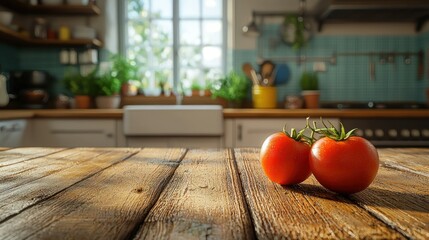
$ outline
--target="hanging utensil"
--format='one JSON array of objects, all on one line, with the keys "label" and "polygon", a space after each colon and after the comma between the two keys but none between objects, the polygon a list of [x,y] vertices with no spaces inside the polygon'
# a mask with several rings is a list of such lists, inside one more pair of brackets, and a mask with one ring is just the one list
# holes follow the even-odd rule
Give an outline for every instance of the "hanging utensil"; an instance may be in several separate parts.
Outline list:
[{"label": "hanging utensil", "polygon": [[375,62],[373,60],[373,55],[370,55],[369,71],[370,79],[371,81],[375,81]]}]

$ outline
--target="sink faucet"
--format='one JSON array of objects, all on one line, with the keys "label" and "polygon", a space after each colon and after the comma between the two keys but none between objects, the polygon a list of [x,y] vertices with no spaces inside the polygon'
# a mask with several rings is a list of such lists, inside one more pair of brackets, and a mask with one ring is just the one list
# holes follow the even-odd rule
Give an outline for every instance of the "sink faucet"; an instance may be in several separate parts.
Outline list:
[{"label": "sink faucet", "polygon": [[181,82],[178,84],[177,84],[173,91],[174,95],[175,93],[176,99],[176,105],[182,105],[183,99],[183,86]]},{"label": "sink faucet", "polygon": [[183,97],[182,93],[178,91],[175,92],[176,100],[176,105],[182,105]]}]

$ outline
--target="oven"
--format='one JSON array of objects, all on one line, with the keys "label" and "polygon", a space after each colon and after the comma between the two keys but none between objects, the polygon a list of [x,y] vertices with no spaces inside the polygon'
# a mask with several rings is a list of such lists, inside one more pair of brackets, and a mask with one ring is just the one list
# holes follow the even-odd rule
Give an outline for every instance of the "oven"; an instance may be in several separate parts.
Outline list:
[{"label": "oven", "polygon": [[[373,143],[377,147],[429,147],[429,114],[427,117],[415,118],[410,118],[406,116],[394,117],[381,117],[361,118],[357,117],[351,118],[340,118],[340,120],[348,130],[355,128],[358,128],[356,135],[364,137]],[[427,105],[423,103],[409,102],[360,102],[356,103],[344,102],[337,102],[333,103],[325,103],[321,105],[324,108],[349,109],[427,109]]]},{"label": "oven", "polygon": [[429,117],[427,118],[414,118],[410,119],[406,118],[344,118],[340,121],[349,129],[358,128],[356,135],[364,137],[373,143],[377,147],[429,147]]}]

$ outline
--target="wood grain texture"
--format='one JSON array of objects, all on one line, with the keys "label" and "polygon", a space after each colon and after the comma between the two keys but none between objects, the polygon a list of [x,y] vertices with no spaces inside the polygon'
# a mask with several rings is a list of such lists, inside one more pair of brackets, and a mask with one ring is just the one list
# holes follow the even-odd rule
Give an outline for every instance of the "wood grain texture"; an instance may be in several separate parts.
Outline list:
[{"label": "wood grain texture", "polygon": [[[60,152],[33,160],[19,163],[0,168],[0,206],[0,223],[9,217],[19,213],[27,208],[52,196],[78,182],[130,156],[138,151],[138,149],[87,149],[79,148]],[[26,151],[29,149],[14,149],[17,151]]]},{"label": "wood grain texture", "polygon": [[[0,234],[3,239],[115,239],[129,239],[138,225],[144,218],[175,170],[185,152],[185,149],[144,149],[139,153],[88,178],[30,208],[0,225]],[[50,184],[55,184],[55,179],[51,179]],[[73,176],[61,176],[57,177],[69,178]],[[112,149],[111,154],[115,154]],[[96,165],[101,163],[93,163]]]},{"label": "wood grain texture", "polygon": [[324,189],[316,182],[315,178],[311,177],[299,185],[287,187],[276,184],[268,180],[260,166],[258,149],[235,149],[235,155],[246,199],[254,222],[256,232],[258,239],[278,239],[282,238],[291,239],[361,239],[365,238],[372,239],[400,239],[404,237],[372,216],[368,212],[356,205],[348,199]]},{"label": "wood grain texture", "polygon": [[58,152],[64,150],[64,148],[34,148],[30,147],[28,148],[16,148],[0,152],[0,171],[1,171],[3,167],[34,159]]},{"label": "wood grain texture", "polygon": [[254,235],[250,219],[245,206],[231,150],[195,150],[189,151],[177,169],[170,182],[149,214],[135,239],[252,239]]},{"label": "wood grain texture", "polygon": [[419,148],[403,148],[399,149],[391,148],[382,148],[378,150],[379,156],[384,166],[405,171],[413,172],[414,173],[429,177],[429,149]]},{"label": "wood grain texture", "polygon": [[411,239],[429,239],[429,177],[404,171],[381,167],[375,180],[369,188],[359,193],[352,195],[351,198],[374,215],[402,233]]}]

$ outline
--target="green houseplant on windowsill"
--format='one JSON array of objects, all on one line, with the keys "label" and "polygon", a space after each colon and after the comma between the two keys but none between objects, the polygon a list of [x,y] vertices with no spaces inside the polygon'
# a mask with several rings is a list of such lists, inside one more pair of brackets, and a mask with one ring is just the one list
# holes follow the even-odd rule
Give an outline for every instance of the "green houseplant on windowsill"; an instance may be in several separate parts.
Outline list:
[{"label": "green houseplant on windowsill", "polygon": [[306,108],[319,108],[319,103],[320,93],[319,88],[318,77],[316,73],[314,72],[303,72],[300,78],[300,82],[302,91],[302,95],[303,95]]},{"label": "green houseplant on windowsill", "polygon": [[210,84],[210,89],[212,93],[212,98],[219,98],[226,102],[223,106],[232,107],[241,107],[243,101],[247,96],[249,86],[249,82],[244,76],[232,71],[222,78],[219,79]]},{"label": "green houseplant on windowsill", "polygon": [[111,75],[119,80],[121,85],[121,95],[126,96],[133,96],[137,94],[137,87],[135,83],[134,83],[137,78],[137,67],[134,61],[132,61],[121,55],[117,54],[112,54],[110,58],[112,64],[111,67]]},{"label": "green houseplant on windowsill", "polygon": [[96,70],[92,71],[92,72],[85,76],[76,71],[69,70],[65,75],[64,80],[64,84],[67,89],[74,95],[74,103],[75,101],[74,107],[80,109],[87,109],[91,107],[91,100],[94,93],[94,85],[96,77]]},{"label": "green houseplant on windowsill", "polygon": [[121,89],[121,81],[116,77],[112,76],[112,72],[108,72],[96,78],[95,85],[97,90],[96,95],[96,104],[97,108],[118,108],[120,105],[121,98],[119,94]]}]

